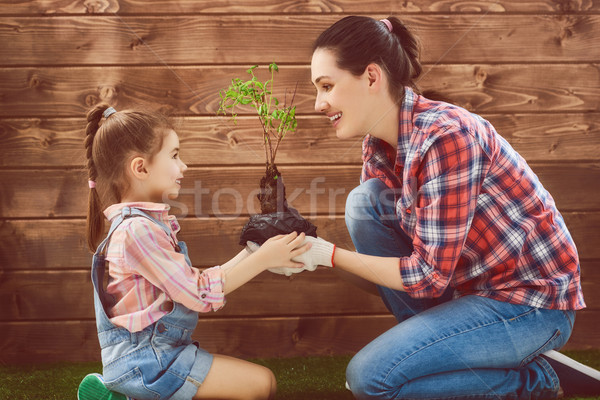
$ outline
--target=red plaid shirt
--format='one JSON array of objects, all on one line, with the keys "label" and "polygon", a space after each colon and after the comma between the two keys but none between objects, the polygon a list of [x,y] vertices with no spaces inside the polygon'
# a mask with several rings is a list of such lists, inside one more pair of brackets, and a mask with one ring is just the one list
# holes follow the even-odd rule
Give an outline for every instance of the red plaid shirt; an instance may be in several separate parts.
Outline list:
[{"label": "red plaid shirt", "polygon": [[580,309],[585,307],[580,282],[580,272],[577,250],[553,199],[521,156],[494,129],[488,121],[459,107],[447,103],[431,101],[407,89],[401,109],[397,150],[379,139],[367,135],[363,143],[363,167],[361,181],[377,178],[396,191],[396,213],[402,228],[413,240],[414,253],[399,260],[405,292],[416,298],[437,297],[449,286],[456,288],[456,296],[473,294],[513,303],[553,309]]}]

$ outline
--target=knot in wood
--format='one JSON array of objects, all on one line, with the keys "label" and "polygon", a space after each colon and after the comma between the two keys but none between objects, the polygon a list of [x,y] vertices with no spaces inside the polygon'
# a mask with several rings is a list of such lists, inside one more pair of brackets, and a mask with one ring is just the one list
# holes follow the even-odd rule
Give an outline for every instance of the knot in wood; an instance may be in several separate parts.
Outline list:
[{"label": "knot in wood", "polygon": [[90,94],[85,97],[85,103],[87,107],[91,107],[95,105],[99,102],[99,100],[97,96],[93,94]]},{"label": "knot in wood", "polygon": [[577,6],[574,1],[570,0],[555,0],[553,1],[557,2],[558,11],[565,13],[570,13],[578,11],[580,7]]},{"label": "knot in wood", "polygon": [[144,45],[144,41],[145,42],[143,37],[141,37],[137,36],[133,38],[130,43],[130,47],[132,50],[136,50],[138,46],[140,46]]},{"label": "knot in wood", "polygon": [[36,75],[32,75],[29,81],[29,87],[31,88],[35,88],[40,86],[42,82],[40,78]]},{"label": "knot in wood", "polygon": [[105,100],[103,101],[108,101],[112,100],[115,96],[116,94],[116,90],[114,87],[110,86],[105,86],[100,88],[99,92],[100,99]]},{"label": "knot in wood", "polygon": [[106,11],[110,6],[110,2],[106,0],[86,0],[84,3],[85,9],[86,7],[86,12],[91,14],[98,13],[102,13]]},{"label": "knot in wood", "polygon": [[482,86],[486,80],[488,75],[487,76],[487,72],[484,69],[480,67],[476,67],[475,70],[475,80],[478,86]]},{"label": "knot in wood", "polygon": [[301,336],[298,330],[296,330],[292,333],[292,337],[291,338],[293,343],[296,344],[301,341]]},{"label": "knot in wood", "polygon": [[228,135],[228,143],[229,147],[233,148],[237,146],[239,142],[237,138],[232,134],[230,135]]},{"label": "knot in wood", "polygon": [[54,141],[56,134],[55,132],[50,132],[44,136],[40,141],[40,144],[42,148],[47,148],[51,146]]}]

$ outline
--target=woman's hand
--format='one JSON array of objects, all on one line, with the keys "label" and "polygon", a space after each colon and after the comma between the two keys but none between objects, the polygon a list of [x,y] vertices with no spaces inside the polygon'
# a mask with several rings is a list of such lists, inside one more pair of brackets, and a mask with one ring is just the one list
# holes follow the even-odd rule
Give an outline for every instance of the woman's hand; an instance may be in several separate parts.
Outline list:
[{"label": "woman's hand", "polygon": [[278,235],[269,239],[257,250],[252,255],[256,263],[260,264],[262,268],[267,269],[276,267],[303,268],[305,265],[299,262],[292,261],[292,258],[297,257],[309,250],[312,244],[308,242],[304,244],[305,238],[305,233],[298,234],[293,232],[286,235]]}]

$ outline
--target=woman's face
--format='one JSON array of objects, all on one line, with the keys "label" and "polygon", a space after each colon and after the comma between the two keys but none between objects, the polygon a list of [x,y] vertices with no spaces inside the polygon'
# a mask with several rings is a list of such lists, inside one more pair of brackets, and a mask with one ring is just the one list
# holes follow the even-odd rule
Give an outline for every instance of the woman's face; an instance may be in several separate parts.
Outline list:
[{"label": "woman's face", "polygon": [[315,105],[315,111],[324,113],[330,120],[335,130],[338,138],[343,139],[364,135],[369,129],[370,112],[368,99],[369,95],[368,79],[364,74],[358,77],[345,70],[340,69],[337,65],[335,55],[331,50],[319,48],[313,53],[311,65],[311,80],[317,91]]}]

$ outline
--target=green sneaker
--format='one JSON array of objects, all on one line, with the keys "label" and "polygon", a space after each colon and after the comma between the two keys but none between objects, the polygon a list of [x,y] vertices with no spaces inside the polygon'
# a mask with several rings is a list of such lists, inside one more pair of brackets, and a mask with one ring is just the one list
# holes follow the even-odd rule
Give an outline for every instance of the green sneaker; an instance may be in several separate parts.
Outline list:
[{"label": "green sneaker", "polygon": [[130,398],[122,394],[111,391],[105,386],[103,376],[96,373],[92,373],[85,376],[79,386],[77,393],[77,400],[129,400]]}]

